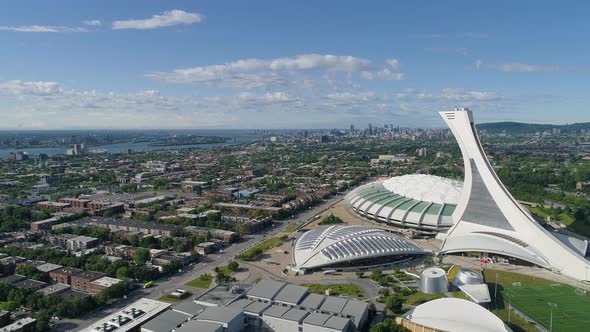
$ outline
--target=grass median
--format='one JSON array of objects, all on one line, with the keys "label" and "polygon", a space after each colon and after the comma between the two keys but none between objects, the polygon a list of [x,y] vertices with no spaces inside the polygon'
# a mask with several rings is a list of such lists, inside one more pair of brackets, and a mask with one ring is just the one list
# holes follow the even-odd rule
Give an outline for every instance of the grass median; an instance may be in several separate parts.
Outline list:
[{"label": "grass median", "polygon": [[280,237],[275,237],[265,240],[240,254],[238,257],[239,258],[245,261],[252,261],[256,260],[263,254],[269,250],[273,248],[277,247],[281,245],[288,240],[288,235],[284,235]]}]

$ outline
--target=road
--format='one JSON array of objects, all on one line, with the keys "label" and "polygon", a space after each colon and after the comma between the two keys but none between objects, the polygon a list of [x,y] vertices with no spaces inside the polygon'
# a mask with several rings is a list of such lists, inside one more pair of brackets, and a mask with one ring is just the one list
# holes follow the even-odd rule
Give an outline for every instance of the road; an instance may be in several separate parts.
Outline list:
[{"label": "road", "polygon": [[[87,327],[96,321],[101,319],[125,307],[131,303],[139,299],[144,297],[156,299],[178,288],[186,288],[185,284],[201,275],[210,271],[216,267],[225,265],[243,251],[257,244],[268,237],[272,237],[293,223],[303,223],[326,210],[343,199],[346,192],[337,195],[303,212],[298,213],[296,216],[280,221],[275,221],[271,230],[266,230],[262,233],[244,236],[242,240],[224,249],[222,253],[213,254],[202,258],[198,262],[191,266],[184,267],[181,272],[169,277],[158,279],[153,287],[146,289],[138,289],[129,294],[126,299],[122,299],[108,306],[102,308],[79,319],[65,319],[58,322],[52,331],[78,331]],[[190,289],[197,292],[200,291],[197,289]]]}]

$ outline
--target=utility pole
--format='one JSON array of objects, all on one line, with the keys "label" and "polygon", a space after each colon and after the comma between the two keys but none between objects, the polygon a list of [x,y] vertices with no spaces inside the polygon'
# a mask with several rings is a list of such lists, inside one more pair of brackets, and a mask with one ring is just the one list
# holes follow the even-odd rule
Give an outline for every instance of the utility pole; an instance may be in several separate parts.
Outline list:
[{"label": "utility pole", "polygon": [[511,301],[513,296],[510,294],[508,294],[509,300],[509,305],[508,320],[509,324],[511,321]]},{"label": "utility pole", "polygon": [[498,280],[499,276],[497,272],[496,275],[495,285],[494,298],[494,302],[496,306],[497,309],[497,288]]},{"label": "utility pole", "polygon": [[550,307],[550,327],[549,331],[552,332],[552,318],[553,308],[557,308],[557,304],[556,303],[548,302],[548,304]]}]

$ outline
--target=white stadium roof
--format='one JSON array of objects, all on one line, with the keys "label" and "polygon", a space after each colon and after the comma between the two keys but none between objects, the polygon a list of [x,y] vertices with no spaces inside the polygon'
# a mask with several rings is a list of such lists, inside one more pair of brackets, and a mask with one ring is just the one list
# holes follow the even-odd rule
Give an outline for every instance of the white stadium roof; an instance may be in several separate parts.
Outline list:
[{"label": "white stadium roof", "polygon": [[417,256],[430,254],[407,239],[380,229],[376,229],[363,226],[346,226],[338,225],[320,228],[306,232],[296,241],[293,252],[293,258],[296,270],[302,269],[329,268],[335,264],[353,262],[357,260],[390,256]]},{"label": "white stadium roof", "polygon": [[445,230],[453,226],[452,216],[460,197],[463,184],[461,182],[430,175],[412,174],[369,183],[352,190],[345,198],[350,207],[359,214],[367,218],[396,225],[436,231]]},{"label": "white stadium roof", "polygon": [[442,298],[427,302],[418,306],[404,315],[405,318],[417,324],[439,330],[448,331],[492,332],[502,332],[511,331],[498,317],[481,306],[473,302],[455,298]]},{"label": "white stadium roof", "polygon": [[440,177],[436,176],[420,174],[409,174],[388,179],[382,182],[384,187],[391,192],[417,200],[430,202],[438,204],[458,204],[463,186],[463,182]]}]

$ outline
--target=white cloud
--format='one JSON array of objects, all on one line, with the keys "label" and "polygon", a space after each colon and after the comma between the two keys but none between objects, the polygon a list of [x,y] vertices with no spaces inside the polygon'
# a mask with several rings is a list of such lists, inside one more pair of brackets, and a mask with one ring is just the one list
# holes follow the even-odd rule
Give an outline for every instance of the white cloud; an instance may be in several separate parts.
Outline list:
[{"label": "white cloud", "polygon": [[488,101],[497,100],[501,98],[494,92],[476,91],[469,91],[464,89],[454,88],[446,88],[441,90],[440,96],[444,99],[454,101]]},{"label": "white cloud", "polygon": [[475,63],[476,70],[480,70],[481,66],[482,66],[483,62],[481,59],[477,59]]},{"label": "white cloud", "polygon": [[491,68],[502,72],[559,72],[565,70],[562,67],[553,65],[552,66],[542,65],[535,65],[520,63],[501,63],[503,64],[490,65]]},{"label": "white cloud", "polygon": [[400,63],[397,59],[393,58],[391,58],[386,60],[386,64],[390,66],[393,70],[399,70],[400,68]]},{"label": "white cloud", "polygon": [[202,84],[219,87],[240,88],[258,88],[276,86],[282,87],[298,85],[299,88],[312,86],[318,81],[317,74],[321,74],[322,79],[330,86],[338,86],[343,73],[346,77],[346,84],[350,86],[354,85],[354,77],[359,77],[371,80],[399,80],[403,78],[403,74],[392,71],[400,67],[399,61],[392,59],[387,59],[387,65],[392,68],[374,69],[369,60],[352,56],[348,56],[313,54],[303,54],[290,57],[284,57],[272,59],[244,59],[220,64],[177,69],[170,72],[151,72],[145,76],[168,83],[185,84]]},{"label": "white cloud", "polygon": [[55,33],[76,32],[87,32],[87,30],[83,28],[77,27],[53,26],[33,25],[28,26],[0,26],[0,31],[24,32],[31,33]]},{"label": "white cloud", "polygon": [[39,81],[35,82],[31,82],[16,80],[0,82],[0,95],[22,95],[45,96],[58,94],[63,92],[63,88],[59,83],[55,82],[45,82]]},{"label": "white cloud", "polygon": [[387,68],[386,68],[379,71],[365,71],[361,72],[361,76],[363,79],[370,80],[402,80],[404,76],[400,73],[393,72]]},{"label": "white cloud", "polygon": [[137,29],[141,30],[162,28],[177,25],[187,25],[201,22],[203,20],[203,16],[198,13],[192,13],[181,10],[175,9],[174,10],[166,11],[159,15],[154,15],[150,18],[146,19],[135,19],[115,21],[111,24],[113,29]]},{"label": "white cloud", "polygon": [[95,19],[91,20],[84,20],[83,23],[84,24],[88,26],[101,26],[102,24],[103,23],[99,20]]}]

